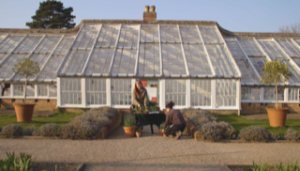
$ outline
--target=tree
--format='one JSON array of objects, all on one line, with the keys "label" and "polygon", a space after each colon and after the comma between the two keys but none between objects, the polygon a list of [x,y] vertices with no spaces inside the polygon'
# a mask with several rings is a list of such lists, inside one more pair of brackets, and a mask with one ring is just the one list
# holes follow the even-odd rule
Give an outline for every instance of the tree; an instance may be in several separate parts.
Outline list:
[{"label": "tree", "polygon": [[24,90],[25,88],[24,97],[23,103],[25,103],[26,99],[26,95],[27,85],[28,79],[33,76],[34,76],[39,73],[40,70],[39,63],[28,58],[24,58],[24,59],[17,60],[17,64],[12,69],[14,73],[20,75],[21,77],[25,77],[25,85]]},{"label": "tree", "polygon": [[279,31],[282,33],[300,33],[300,22],[299,24],[295,23],[296,24],[292,24],[289,26],[283,26],[279,28]]},{"label": "tree", "polygon": [[278,84],[281,80],[285,82],[292,74],[288,69],[288,68],[287,64],[283,63],[282,64],[282,60],[278,60],[274,61],[270,61],[266,62],[264,66],[261,68],[263,72],[261,74],[261,82],[265,83],[270,86],[272,84],[276,85],[275,86],[276,100],[276,104],[275,106],[277,110],[278,108]]},{"label": "tree", "polygon": [[67,28],[73,28],[76,24],[73,19],[77,17],[74,16],[70,14],[74,11],[72,7],[66,8],[65,9],[63,5],[64,4],[59,1],[53,0],[46,0],[48,1],[41,2],[39,8],[36,12],[36,15],[32,16],[33,21],[31,22],[27,22],[25,26],[29,26],[32,30],[32,28],[43,28],[47,29],[52,28],[52,29],[56,28],[60,29]]}]

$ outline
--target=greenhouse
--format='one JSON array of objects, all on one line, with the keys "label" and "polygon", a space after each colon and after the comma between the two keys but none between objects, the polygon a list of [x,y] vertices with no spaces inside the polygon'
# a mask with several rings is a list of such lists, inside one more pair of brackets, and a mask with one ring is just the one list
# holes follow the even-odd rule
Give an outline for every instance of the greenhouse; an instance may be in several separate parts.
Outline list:
[{"label": "greenhouse", "polygon": [[300,71],[300,35],[273,33],[237,33],[228,31],[219,26],[217,22],[201,21],[164,21],[160,20],[148,21],[142,20],[84,20],[75,28],[67,30],[27,29],[0,29],[0,78],[1,90],[0,99],[4,100],[21,99],[24,94],[24,78],[14,74],[12,70],[18,59],[29,58],[39,63],[41,71],[36,77],[30,78],[30,84],[26,87],[28,99],[56,101],[57,107],[74,108],[86,108],[104,106],[110,106],[118,108],[129,108],[132,102],[131,94],[136,80],[141,80],[148,92],[149,99],[158,103],[160,108],[164,108],[166,103],[171,100],[175,102],[177,108],[200,108],[210,110],[243,110],[242,104],[258,103],[262,105],[275,102],[275,89],[260,83],[261,68],[266,62],[281,59],[286,63],[293,75],[287,81],[280,83],[279,102],[286,104],[299,104]]}]

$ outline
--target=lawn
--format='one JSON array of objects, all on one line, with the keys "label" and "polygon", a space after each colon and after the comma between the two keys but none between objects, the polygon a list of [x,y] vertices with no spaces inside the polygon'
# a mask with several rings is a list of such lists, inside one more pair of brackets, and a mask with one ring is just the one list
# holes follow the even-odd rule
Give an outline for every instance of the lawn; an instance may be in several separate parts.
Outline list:
[{"label": "lawn", "polygon": [[7,115],[1,114],[0,117],[0,127],[3,127],[7,125],[13,124],[17,124],[25,128],[29,126],[34,125],[37,127],[41,127],[43,125],[47,123],[55,123],[60,126],[66,124],[72,120],[75,117],[82,114],[78,113],[56,113],[56,114],[49,116],[33,116],[32,118],[32,122],[30,123],[18,123],[15,115]]},{"label": "lawn", "polygon": [[266,120],[250,120],[245,117],[241,116],[237,116],[236,114],[231,114],[233,115],[220,115],[218,116],[217,121],[224,121],[230,123],[235,129],[235,133],[239,133],[240,130],[247,127],[252,126],[257,126],[262,127],[267,129],[269,133],[273,133],[282,134],[280,135],[286,134],[286,132],[289,128],[297,130],[300,134],[300,120],[292,119],[290,119],[286,120],[286,127],[275,127],[277,128],[270,127],[269,122],[266,118]]}]

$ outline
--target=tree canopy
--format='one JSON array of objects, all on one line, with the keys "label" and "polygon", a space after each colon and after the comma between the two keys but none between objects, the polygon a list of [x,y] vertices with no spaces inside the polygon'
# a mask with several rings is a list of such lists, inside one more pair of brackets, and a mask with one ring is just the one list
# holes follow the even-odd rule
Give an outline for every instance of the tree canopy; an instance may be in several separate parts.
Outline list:
[{"label": "tree canopy", "polygon": [[73,28],[76,24],[73,19],[77,17],[73,15],[70,14],[74,11],[72,7],[64,8],[63,3],[59,1],[53,0],[46,0],[48,1],[41,2],[38,10],[37,10],[35,15],[31,17],[33,20],[32,22],[28,22],[25,24],[31,28],[43,28],[47,29],[52,28],[56,28],[60,29],[67,28]]}]

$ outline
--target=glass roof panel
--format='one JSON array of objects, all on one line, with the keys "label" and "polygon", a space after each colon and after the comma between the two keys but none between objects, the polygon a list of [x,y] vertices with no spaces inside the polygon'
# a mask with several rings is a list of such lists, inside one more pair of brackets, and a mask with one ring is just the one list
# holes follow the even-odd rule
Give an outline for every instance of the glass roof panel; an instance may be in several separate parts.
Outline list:
[{"label": "glass roof panel", "polygon": [[94,42],[97,37],[97,35],[101,26],[101,24],[84,24],[82,29],[77,38],[72,48],[75,49],[80,48],[78,49],[83,49],[92,48]]},{"label": "glass roof panel", "polygon": [[224,77],[238,76],[238,73],[235,68],[235,64],[233,62],[228,56],[225,51],[224,46],[218,45],[207,45],[206,47],[210,58],[216,74],[218,76],[226,76]]},{"label": "glass roof panel", "polygon": [[136,60],[137,54],[137,50],[135,49],[118,49],[116,52],[113,65],[112,68],[111,74],[114,75],[121,75],[134,74]]},{"label": "glass roof panel", "polygon": [[247,59],[244,54],[242,50],[238,44],[238,42],[234,40],[234,41],[225,40],[228,48],[230,51],[234,59],[236,60],[240,59],[245,60]]},{"label": "glass roof panel", "polygon": [[0,34],[0,42],[8,35],[6,34]]},{"label": "glass roof panel", "polygon": [[186,74],[186,72],[183,57],[181,49],[181,44],[161,44],[163,69],[163,74],[167,76],[181,76],[181,75],[185,76]]},{"label": "glass roof panel", "polygon": [[275,60],[288,59],[279,48],[274,41],[265,41],[257,40],[259,44],[260,44],[262,48],[269,57],[273,60]]},{"label": "glass roof panel", "polygon": [[22,41],[20,45],[15,49],[13,53],[31,53],[36,46],[38,44],[42,37],[40,36],[27,36],[24,41]]},{"label": "glass roof panel", "polygon": [[10,36],[4,40],[0,45],[0,53],[10,53],[21,41],[24,37],[25,36]]},{"label": "glass roof panel", "polygon": [[5,59],[5,57],[9,54],[0,53],[0,62]]},{"label": "glass roof panel", "polygon": [[120,27],[120,25],[103,25],[101,29],[100,34],[96,43],[95,47],[115,47],[115,46],[117,39],[118,34]]},{"label": "glass roof panel", "polygon": [[58,68],[62,62],[65,56],[69,50],[74,40],[74,38],[70,37],[64,37],[63,39],[55,50],[53,54],[45,66],[43,70],[42,70],[37,78],[39,81],[43,81],[45,79],[56,80],[56,72]]},{"label": "glass roof panel", "polygon": [[221,37],[220,38],[219,30],[215,27],[217,26],[211,26],[199,25],[199,27],[204,43],[208,44],[211,43],[224,43]]},{"label": "glass roof panel", "polygon": [[300,58],[298,57],[296,58],[292,58],[294,62],[298,65],[299,68],[300,66]]},{"label": "glass roof panel", "polygon": [[261,75],[262,71],[261,69],[267,61],[266,57],[251,57],[248,59],[250,59],[255,68],[259,75]]},{"label": "glass roof panel", "polygon": [[245,53],[249,56],[266,56],[261,51],[253,39],[250,39],[245,38],[238,40]]},{"label": "glass roof panel", "polygon": [[118,48],[137,48],[138,42],[139,26],[123,25],[122,26],[121,31],[118,44]]},{"label": "glass roof panel", "polygon": [[180,42],[179,34],[177,25],[160,25],[160,32],[161,42],[172,42],[172,43],[176,42]]},{"label": "glass roof panel", "polygon": [[1,65],[0,70],[0,78],[2,78],[8,80],[13,74],[12,68],[14,67],[17,62],[17,60],[19,60],[27,57],[27,55],[25,54],[13,54],[3,63],[5,64]]},{"label": "glass roof panel", "polygon": [[300,38],[293,38],[293,39],[298,45],[299,47],[300,45]]},{"label": "glass roof panel", "polygon": [[51,53],[54,48],[59,41],[61,37],[55,36],[46,36],[44,39],[38,46],[34,52],[35,53]]},{"label": "glass roof panel", "polygon": [[69,54],[67,59],[62,68],[62,69],[60,73],[63,74],[72,75],[77,74],[81,74],[82,70],[87,59],[90,51],[86,50],[71,50],[70,54]]},{"label": "glass roof panel", "polygon": [[297,56],[295,57],[300,57],[300,49],[294,45],[292,41],[290,40],[292,39],[276,39],[278,43],[289,56],[293,57]]},{"label": "glass roof panel", "polygon": [[260,81],[258,77],[256,76],[255,72],[251,66],[249,62],[250,61],[238,60],[236,62],[242,74],[241,82],[244,83],[259,83]]},{"label": "glass roof panel", "polygon": [[211,69],[209,63],[208,64],[208,59],[206,53],[205,53],[203,45],[191,44],[184,44],[183,47],[184,47],[185,55],[189,71],[189,73],[191,76],[206,75],[212,75]]},{"label": "glass roof panel", "polygon": [[295,83],[293,84],[298,83],[299,85],[300,81],[300,77],[299,70],[294,67],[296,66],[293,66],[290,62],[284,61],[284,64],[285,62],[288,66],[289,71],[293,74],[292,75],[288,80],[289,83]]},{"label": "glass roof panel", "polygon": [[156,25],[143,25],[145,24],[141,25],[140,42],[159,42],[158,33],[158,26]]},{"label": "glass roof panel", "polygon": [[183,25],[181,25],[179,26],[182,39],[183,43],[203,43],[200,38],[198,29],[196,25],[187,26]]},{"label": "glass roof panel", "polygon": [[68,52],[74,40],[74,38],[72,37],[64,37],[63,39],[55,50],[53,54],[54,55],[61,55],[65,56]]},{"label": "glass roof panel", "polygon": [[89,75],[98,74],[109,74],[109,69],[111,61],[115,51],[115,49],[105,48],[95,48],[92,55],[88,65],[85,74]]},{"label": "glass roof panel", "polygon": [[139,56],[138,67],[138,75],[140,76],[151,75],[153,76],[160,75],[160,63],[159,48],[159,44],[142,44],[144,43],[140,44]]}]

